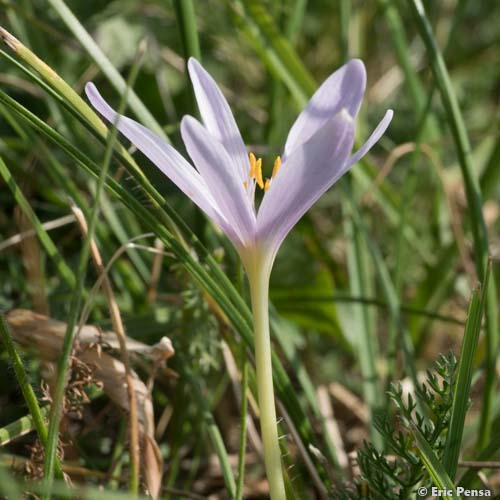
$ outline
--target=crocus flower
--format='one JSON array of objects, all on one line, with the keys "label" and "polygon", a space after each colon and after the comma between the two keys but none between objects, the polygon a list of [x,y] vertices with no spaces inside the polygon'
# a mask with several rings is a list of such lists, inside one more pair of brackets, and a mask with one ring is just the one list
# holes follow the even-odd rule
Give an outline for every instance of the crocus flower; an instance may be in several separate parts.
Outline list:
[{"label": "crocus flower", "polygon": [[[248,153],[227,101],[213,79],[194,58],[190,58],[188,66],[203,124],[191,116],[185,116],[181,123],[181,135],[195,168],[171,146],[145,127],[127,117],[117,117],[116,113],[102,98],[92,83],[87,84],[86,93],[93,106],[125,136],[192,200],[231,240],[238,252],[246,269],[251,289],[260,413],[267,475],[273,500],[284,498],[273,391],[268,314],[268,293],[269,277],[276,254],[285,237],[307,210],[379,140],[392,119],[392,111],[388,110],[365,144],[352,156],[356,117],[365,91],[366,75],[363,62],[354,58],[331,75],[316,92],[291,128],[281,157],[276,157],[270,178],[263,177],[261,160]],[[264,191],[260,206],[256,209],[255,192],[258,187]]]}]

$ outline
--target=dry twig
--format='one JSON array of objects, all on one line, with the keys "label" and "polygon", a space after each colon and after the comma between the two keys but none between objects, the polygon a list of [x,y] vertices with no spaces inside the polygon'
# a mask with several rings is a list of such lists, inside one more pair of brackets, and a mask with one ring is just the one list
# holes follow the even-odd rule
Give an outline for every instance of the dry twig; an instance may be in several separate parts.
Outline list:
[{"label": "dry twig", "polygon": [[[116,332],[103,332],[93,325],[83,325],[78,336],[79,351],[75,353],[81,361],[94,367],[94,378],[102,383],[103,390],[115,403],[126,411],[130,412],[130,401],[126,381],[126,369],[123,363],[103,350],[103,339],[116,339]],[[12,330],[13,337],[20,345],[37,349],[40,358],[45,361],[55,362],[60,355],[67,324],[27,310],[17,309],[8,313],[7,321]],[[152,495],[156,498],[160,490],[163,461],[154,437],[154,417],[151,396],[146,386],[139,378],[135,372],[130,370],[137,407],[138,430],[142,441],[142,454],[147,486]],[[165,337],[156,345],[149,346],[125,337],[126,349],[149,354],[153,360],[167,359],[175,353],[169,340]]]}]

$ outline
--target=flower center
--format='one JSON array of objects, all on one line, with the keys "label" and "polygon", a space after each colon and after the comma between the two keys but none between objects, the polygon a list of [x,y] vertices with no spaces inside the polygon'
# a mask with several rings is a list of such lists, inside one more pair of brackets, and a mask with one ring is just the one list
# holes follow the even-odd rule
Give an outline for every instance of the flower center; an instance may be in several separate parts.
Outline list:
[{"label": "flower center", "polygon": [[[281,157],[277,156],[274,162],[271,178],[266,178],[264,182],[262,174],[262,158],[257,159],[253,153],[249,154],[250,167],[249,176],[251,181],[253,180],[259,187],[265,191],[267,191],[271,185],[272,181],[276,175],[281,165]],[[245,180],[244,185],[246,189],[247,183]]]}]

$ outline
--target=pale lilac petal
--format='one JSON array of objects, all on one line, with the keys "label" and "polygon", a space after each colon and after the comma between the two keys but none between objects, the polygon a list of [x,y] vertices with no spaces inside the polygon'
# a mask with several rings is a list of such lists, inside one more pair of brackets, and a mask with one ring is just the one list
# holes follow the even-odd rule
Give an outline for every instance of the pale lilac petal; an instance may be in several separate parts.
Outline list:
[{"label": "pale lilac petal", "polygon": [[346,169],[348,169],[366,155],[369,150],[377,143],[388,127],[393,117],[393,110],[388,110],[385,114],[383,118],[379,123],[369,138],[359,150],[354,154],[350,157],[346,164]]},{"label": "pale lilac petal", "polygon": [[184,116],[181,123],[181,134],[187,150],[196,167],[210,190],[219,208],[238,235],[243,245],[252,244],[255,234],[255,215],[242,181],[234,171],[231,158],[224,147],[217,141],[213,137],[207,129],[191,116]]},{"label": "pale lilac petal", "polygon": [[358,59],[353,59],[340,68],[327,78],[313,96],[306,107],[301,113],[290,130],[284,149],[284,160],[296,148],[308,140],[326,123],[345,107],[354,119],[359,110],[366,86],[366,72],[363,62]]},{"label": "pale lilac petal", "polygon": [[248,180],[249,170],[249,165],[248,154],[244,143],[230,108],[223,94],[213,79],[195,58],[190,58],[188,64],[189,72],[195,93],[198,106],[203,122],[207,130],[224,146],[232,161],[234,167],[238,173],[238,177],[242,182]]},{"label": "pale lilac petal", "polygon": [[[115,127],[127,138],[169,178],[182,191],[219,225],[224,232],[231,232],[230,228],[225,217],[220,211],[215,201],[199,173],[172,147],[146,128],[133,120],[121,115]],[[111,123],[115,123],[118,115],[104,100],[93,83],[88,83],[85,88],[88,99],[97,111]]]},{"label": "pale lilac petal", "polygon": [[264,197],[259,210],[257,220],[258,233],[257,238],[262,245],[273,257],[284,238],[301,217],[340,176],[353,145],[354,129],[354,122],[352,116],[344,109],[324,124],[309,141],[297,147],[282,165]]}]

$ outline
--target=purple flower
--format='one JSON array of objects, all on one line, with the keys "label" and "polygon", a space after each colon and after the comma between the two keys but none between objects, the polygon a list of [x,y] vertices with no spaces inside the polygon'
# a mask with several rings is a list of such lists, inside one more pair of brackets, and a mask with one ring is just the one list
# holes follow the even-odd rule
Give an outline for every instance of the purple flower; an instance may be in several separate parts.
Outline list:
[{"label": "purple flower", "polygon": [[[271,267],[276,253],[287,234],[310,207],[379,140],[391,121],[394,112],[389,109],[366,143],[355,154],[350,155],[354,140],[355,120],[365,91],[366,75],[364,64],[358,59],[351,60],[331,75],[316,92],[291,128],[284,149],[283,156],[276,159],[271,179],[263,179],[261,161],[248,153],[227,101],[213,79],[195,59],[191,58],[188,65],[203,123],[190,116],[182,118],[181,133],[185,146],[196,168],[192,167],[175,149],[143,126],[127,117],[120,117],[116,127],[220,227],[233,243],[247,268],[257,252],[261,264]],[[110,123],[115,122],[116,113],[103,99],[92,82],[84,88],[91,103]],[[256,210],[254,201],[255,187],[266,189],[260,207]]]},{"label": "purple flower", "polygon": [[[365,144],[354,155],[350,155],[354,139],[354,124],[365,90],[366,77],[364,65],[360,60],[352,60],[330,76],[317,91],[291,128],[285,145],[282,159],[277,156],[271,177],[263,179],[261,160],[248,153],[228,104],[215,82],[196,60],[190,58],[189,69],[203,123],[190,116],[182,118],[181,133],[187,150],[196,168],[192,167],[176,150],[146,128],[127,117],[117,117],[116,113],[102,98],[92,83],[86,84],[86,93],[94,107],[123,134],[210,217],[230,238],[245,265],[249,281],[254,323],[255,362],[265,466],[272,500],[286,499],[275,411],[268,309],[269,278],[275,256],[284,238],[307,210],[378,141],[390,123],[393,113],[389,109]],[[254,198],[257,187],[265,191],[257,211]]]}]

